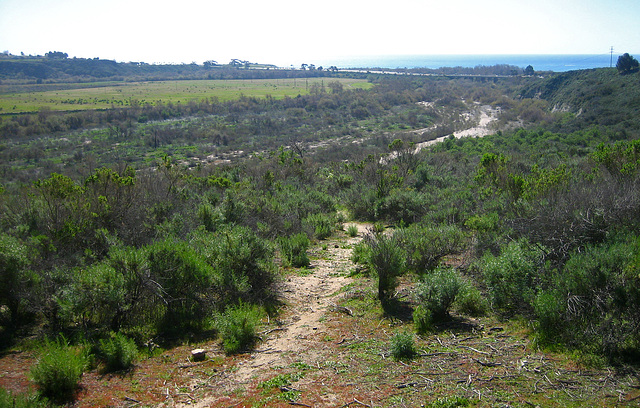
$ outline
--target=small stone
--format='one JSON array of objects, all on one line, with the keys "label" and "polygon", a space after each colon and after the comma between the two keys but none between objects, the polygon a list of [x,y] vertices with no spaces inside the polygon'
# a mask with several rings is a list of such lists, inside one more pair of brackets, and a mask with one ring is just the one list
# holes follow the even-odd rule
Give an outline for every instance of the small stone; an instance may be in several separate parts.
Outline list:
[{"label": "small stone", "polygon": [[191,351],[192,357],[194,361],[204,361],[206,357],[206,351],[203,349],[195,349]]}]

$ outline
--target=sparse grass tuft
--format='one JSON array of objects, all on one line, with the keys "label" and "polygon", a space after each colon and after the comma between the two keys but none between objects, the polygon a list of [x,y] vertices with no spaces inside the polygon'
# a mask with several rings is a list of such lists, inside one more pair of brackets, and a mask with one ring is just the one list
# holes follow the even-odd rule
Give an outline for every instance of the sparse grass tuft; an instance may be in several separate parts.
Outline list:
[{"label": "sparse grass tuft", "polygon": [[32,367],[31,371],[32,379],[36,384],[41,395],[56,402],[64,403],[72,400],[83,372],[87,365],[88,360],[83,350],[69,346],[65,339],[62,338],[55,342],[51,342],[47,341],[38,362]]},{"label": "sparse grass tuft", "polygon": [[409,332],[401,332],[393,336],[391,340],[391,353],[392,357],[396,360],[410,360],[416,357],[418,353],[415,344],[414,339],[414,335]]}]

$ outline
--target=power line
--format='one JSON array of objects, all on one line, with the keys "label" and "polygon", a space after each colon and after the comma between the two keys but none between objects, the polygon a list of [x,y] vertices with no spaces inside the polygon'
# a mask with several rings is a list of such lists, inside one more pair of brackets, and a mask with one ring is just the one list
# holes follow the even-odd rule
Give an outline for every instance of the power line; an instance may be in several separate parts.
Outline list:
[{"label": "power line", "polygon": [[610,68],[612,68],[613,58],[613,46],[611,46],[610,51],[611,55],[610,64]]}]

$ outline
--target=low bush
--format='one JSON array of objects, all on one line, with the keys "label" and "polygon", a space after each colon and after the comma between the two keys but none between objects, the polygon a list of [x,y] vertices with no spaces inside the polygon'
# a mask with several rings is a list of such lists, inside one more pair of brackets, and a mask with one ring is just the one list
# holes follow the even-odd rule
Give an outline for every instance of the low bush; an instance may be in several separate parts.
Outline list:
[{"label": "low bush", "polygon": [[475,285],[469,281],[463,279],[458,294],[454,303],[454,308],[461,313],[473,316],[482,316],[486,315],[489,309],[488,303],[485,297]]},{"label": "low bush", "polygon": [[414,224],[408,227],[398,230],[395,234],[403,247],[405,248],[407,256],[407,268],[418,274],[428,273],[436,268],[444,256],[454,254],[460,252],[464,247],[466,240],[466,236],[460,228],[456,226],[429,226]]},{"label": "low bush", "polygon": [[300,233],[289,237],[282,237],[278,240],[283,260],[283,264],[292,266],[297,268],[309,266],[310,262],[307,252],[310,242],[306,234],[304,233]]},{"label": "low bush", "polygon": [[349,237],[356,237],[358,234],[358,228],[355,224],[351,224],[347,227],[347,231],[346,232]]},{"label": "low bush", "polygon": [[418,353],[415,343],[413,334],[409,332],[402,332],[394,335],[391,340],[391,354],[394,359],[399,360],[409,360],[415,357]]},{"label": "low bush", "polygon": [[137,356],[138,351],[134,340],[127,337],[119,332],[109,338],[100,340],[99,351],[99,355],[105,363],[105,372],[110,372],[124,370],[128,369],[132,367]]},{"label": "low bush", "polygon": [[395,289],[397,285],[397,277],[405,272],[405,253],[398,241],[395,237],[382,234],[375,234],[365,237],[369,249],[366,253],[368,257],[368,262],[370,269],[376,273],[378,277],[378,296],[381,301],[388,300]]},{"label": "low bush", "polygon": [[414,328],[418,334],[423,335],[433,331],[434,325],[433,315],[432,315],[431,311],[422,305],[418,305],[414,310],[413,315]]},{"label": "low bush", "polygon": [[84,370],[86,368],[88,360],[84,350],[74,347],[69,346],[65,339],[62,338],[55,342],[47,341],[38,360],[31,370],[31,375],[38,388],[39,394],[56,402],[66,402],[72,400]]},{"label": "low bush", "polygon": [[315,237],[320,240],[323,240],[331,236],[335,230],[336,221],[334,215],[324,214],[313,214],[306,217],[303,221],[303,225],[312,232]]},{"label": "low bush", "polygon": [[236,354],[249,349],[254,345],[257,339],[257,327],[261,320],[263,312],[259,306],[241,303],[241,304],[229,308],[217,318],[216,328],[222,339],[224,351],[228,354]]},{"label": "low bush", "polygon": [[418,302],[431,317],[435,321],[442,321],[449,317],[449,311],[455,300],[463,285],[460,277],[454,269],[444,268],[440,268],[430,274],[425,276],[416,289]]},{"label": "low bush", "polygon": [[153,244],[148,249],[148,263],[150,273],[159,289],[157,294],[166,306],[166,310],[159,324],[159,330],[171,333],[177,333],[185,329],[199,329],[206,315],[213,309],[213,301],[209,296],[218,279],[216,272],[196,250],[190,246],[187,242],[167,239]]},{"label": "low bush", "polygon": [[540,271],[542,268],[543,252],[541,248],[530,244],[525,240],[513,241],[503,248],[500,255],[496,257],[488,253],[480,260],[480,266],[493,306],[505,313],[510,314],[529,311],[537,290],[541,275]]},{"label": "low bush", "polygon": [[49,406],[46,400],[40,399],[38,398],[37,394],[31,393],[17,394],[13,394],[3,388],[0,388],[0,408],[44,408]]},{"label": "low bush", "polygon": [[573,254],[561,271],[554,275],[548,288],[537,295],[533,304],[538,321],[538,328],[543,340],[547,342],[562,342],[572,347],[604,355],[610,358],[624,357],[625,361],[640,360],[640,336],[637,329],[640,325],[640,238],[631,234],[622,234],[601,245],[587,247]]}]

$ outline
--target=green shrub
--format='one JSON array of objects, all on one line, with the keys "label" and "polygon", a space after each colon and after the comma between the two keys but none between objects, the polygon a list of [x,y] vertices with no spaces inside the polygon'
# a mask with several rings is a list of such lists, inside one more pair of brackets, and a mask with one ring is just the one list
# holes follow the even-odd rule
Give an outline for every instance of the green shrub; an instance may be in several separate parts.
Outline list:
[{"label": "green shrub", "polygon": [[515,313],[530,310],[539,281],[539,270],[541,269],[543,252],[540,248],[529,244],[524,240],[519,241],[513,241],[503,248],[501,254],[496,257],[491,254],[486,254],[480,261],[482,273],[492,301],[493,306],[507,313]]},{"label": "green shrub", "polygon": [[214,234],[199,230],[193,233],[189,242],[214,270],[215,290],[210,291],[219,309],[228,304],[236,304],[239,300],[248,301],[265,300],[273,295],[276,276],[276,268],[273,262],[273,248],[268,241],[260,237],[249,228],[238,226],[219,228]]},{"label": "green shrub", "polygon": [[356,237],[358,234],[358,228],[355,224],[351,224],[347,227],[347,231],[346,232],[349,237]]},{"label": "green shrub", "polygon": [[241,303],[237,306],[229,307],[223,314],[219,315],[216,324],[216,328],[222,339],[224,351],[228,354],[235,354],[250,349],[255,343],[257,339],[257,327],[261,320],[263,312],[259,306]]},{"label": "green shrub", "polygon": [[414,335],[409,332],[402,332],[394,335],[391,340],[391,354],[394,359],[399,360],[408,360],[414,358],[418,353],[414,340]]},{"label": "green shrub", "polygon": [[427,273],[433,270],[439,265],[440,261],[444,256],[460,252],[464,247],[466,240],[466,236],[458,226],[427,226],[415,224],[406,228],[400,229],[395,234],[405,249],[407,254],[407,267],[412,271],[419,274]]},{"label": "green shrub", "polygon": [[319,240],[323,240],[327,238],[332,235],[335,229],[335,225],[336,223],[334,215],[324,214],[312,214],[307,217],[303,220],[303,224],[313,231],[313,235]]},{"label": "green shrub", "polygon": [[372,231],[375,234],[381,234],[385,231],[385,227],[383,223],[381,222],[376,222],[373,224]]},{"label": "green shrub", "polygon": [[207,231],[212,232],[216,230],[220,224],[222,216],[218,210],[209,203],[202,203],[198,208],[197,212],[197,216],[200,222],[205,228]]},{"label": "green shrub", "polygon": [[455,308],[460,312],[472,316],[483,316],[487,313],[489,306],[484,296],[474,284],[467,280],[461,280],[461,286],[455,301],[454,304]]},{"label": "green shrub", "polygon": [[637,329],[640,325],[640,238],[632,234],[622,234],[611,238],[610,242],[595,246],[589,246],[573,254],[561,270],[553,276],[547,290],[541,292],[535,299],[534,308],[538,321],[538,328],[543,340],[556,342],[561,341],[570,346],[591,352],[603,354],[610,358],[640,359],[640,335]]},{"label": "green shrub", "polygon": [[37,395],[32,393],[17,394],[13,394],[3,388],[0,388],[0,408],[44,408],[49,406],[46,400],[39,399]]},{"label": "green shrub", "polygon": [[47,341],[38,360],[31,370],[31,375],[38,388],[39,393],[43,396],[57,402],[64,402],[72,400],[84,370],[87,365],[87,358],[83,350],[74,347],[70,347],[64,339],[59,339],[57,342],[51,342]]},{"label": "green shrub", "polygon": [[115,320],[124,306],[126,293],[125,288],[124,276],[106,262],[99,262],[88,267],[77,270],[73,272],[71,285],[56,298],[60,311],[61,318],[68,324],[80,324],[86,328],[90,326],[102,329],[107,329],[115,324]]},{"label": "green shrub", "polygon": [[15,238],[4,233],[0,233],[0,305],[4,305],[9,309],[11,324],[17,324],[21,308],[25,298],[23,295],[28,286],[27,284],[31,279],[25,270],[29,264],[29,260],[27,256],[27,248]]},{"label": "green shrub", "polygon": [[422,305],[418,305],[414,310],[413,315],[414,328],[418,334],[423,335],[433,331],[434,325],[433,315],[432,315],[431,311]]},{"label": "green shrub", "polygon": [[365,265],[369,262],[371,256],[370,251],[371,249],[366,240],[362,240],[356,244],[353,248],[351,257],[351,261],[356,264],[360,264]]},{"label": "green shrub", "polygon": [[159,328],[168,332],[176,333],[186,328],[200,328],[204,321],[204,317],[213,309],[212,289],[217,281],[217,277],[214,270],[199,253],[186,242],[169,239],[155,243],[148,248],[148,259],[149,271],[158,289],[157,295],[167,307]]},{"label": "green shrub", "polygon": [[388,236],[383,234],[367,235],[366,240],[369,250],[369,257],[368,261],[369,267],[378,275],[378,296],[381,301],[388,300],[395,289],[397,285],[396,278],[404,273],[405,259],[405,253],[394,236]]},{"label": "green shrub", "polygon": [[449,317],[449,311],[462,287],[462,280],[454,269],[445,268],[441,268],[426,276],[416,289],[419,304],[429,313],[434,321],[442,321]]},{"label": "green shrub", "polygon": [[119,332],[109,338],[100,340],[99,353],[105,364],[105,371],[110,372],[124,370],[128,369],[132,367],[137,356],[138,351],[134,340],[127,337]]},{"label": "green shrub", "polygon": [[310,242],[306,234],[304,233],[300,233],[289,237],[282,237],[278,240],[281,251],[281,253],[285,265],[290,265],[297,268],[301,267],[305,267],[309,265],[310,261],[308,257],[307,252]]},{"label": "green shrub", "polygon": [[408,225],[418,221],[427,210],[429,204],[426,196],[414,190],[394,189],[383,199],[376,202],[375,214],[377,219],[382,219],[394,224],[399,223]]}]

